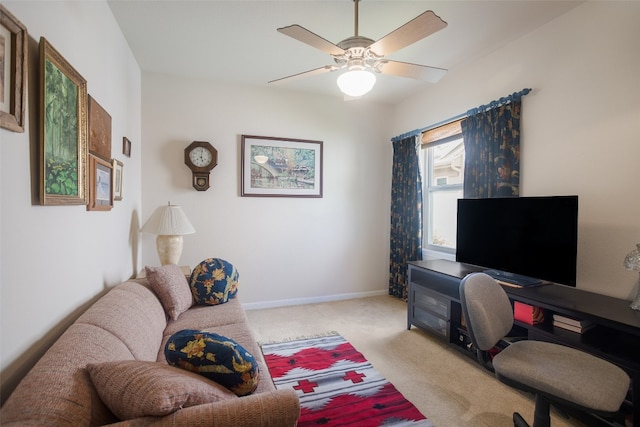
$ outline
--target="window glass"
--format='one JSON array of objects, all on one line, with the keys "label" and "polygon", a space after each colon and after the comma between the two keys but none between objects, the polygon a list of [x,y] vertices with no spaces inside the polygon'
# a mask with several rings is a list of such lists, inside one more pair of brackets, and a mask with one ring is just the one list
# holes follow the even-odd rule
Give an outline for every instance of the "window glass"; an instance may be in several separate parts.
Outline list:
[{"label": "window glass", "polygon": [[457,199],[462,197],[462,189],[450,189],[442,191],[435,191],[430,193],[431,199],[430,205],[432,210],[431,215],[431,221],[432,227],[428,244],[453,249],[456,245],[456,228],[457,206]]},{"label": "window glass", "polygon": [[456,234],[457,200],[463,196],[464,157],[464,146],[462,137],[458,136],[445,138],[444,142],[436,142],[423,147],[422,152],[423,180],[425,199],[424,219],[426,248],[446,252],[455,252]]}]

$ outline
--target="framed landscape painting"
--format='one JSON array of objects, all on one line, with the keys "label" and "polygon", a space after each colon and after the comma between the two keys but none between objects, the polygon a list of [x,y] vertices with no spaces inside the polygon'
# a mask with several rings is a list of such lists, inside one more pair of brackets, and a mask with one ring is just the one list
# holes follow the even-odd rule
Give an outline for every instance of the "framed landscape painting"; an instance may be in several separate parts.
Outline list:
[{"label": "framed landscape painting", "polygon": [[271,197],[322,197],[322,151],[323,145],[321,141],[246,135],[241,136],[241,196]]},{"label": "framed landscape painting", "polygon": [[44,205],[87,205],[85,174],[87,158],[87,82],[42,36],[39,43],[40,55],[40,190],[40,203]]}]

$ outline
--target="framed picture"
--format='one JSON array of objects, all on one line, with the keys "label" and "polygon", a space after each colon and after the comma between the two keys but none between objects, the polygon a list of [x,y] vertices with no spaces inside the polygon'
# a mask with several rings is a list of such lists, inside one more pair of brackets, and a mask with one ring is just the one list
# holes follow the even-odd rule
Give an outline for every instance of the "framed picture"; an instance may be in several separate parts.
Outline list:
[{"label": "framed picture", "polygon": [[88,100],[89,122],[89,153],[97,156],[105,160],[111,159],[111,130],[112,120],[110,115],[98,103],[93,97],[89,95]]},{"label": "framed picture", "polygon": [[87,204],[85,175],[87,156],[87,82],[42,36],[39,43],[40,59],[40,168],[39,189],[40,203],[44,205],[62,205]]},{"label": "framed picture", "polygon": [[126,157],[130,157],[131,155],[131,142],[127,137],[123,137],[123,153]]},{"label": "framed picture", "polygon": [[241,136],[241,196],[276,197],[322,197],[322,141],[246,135]]},{"label": "framed picture", "polygon": [[26,91],[28,56],[28,39],[26,27],[9,12],[4,6],[0,3],[0,127],[17,132],[24,132],[24,122],[26,98]]},{"label": "framed picture", "polygon": [[113,168],[111,163],[93,155],[89,155],[89,200],[87,206],[87,210],[92,211],[96,210],[107,211],[112,209],[113,205]]},{"label": "framed picture", "polygon": [[113,159],[113,190],[114,200],[118,201],[122,200],[123,184],[123,163],[117,160],[118,159]]}]

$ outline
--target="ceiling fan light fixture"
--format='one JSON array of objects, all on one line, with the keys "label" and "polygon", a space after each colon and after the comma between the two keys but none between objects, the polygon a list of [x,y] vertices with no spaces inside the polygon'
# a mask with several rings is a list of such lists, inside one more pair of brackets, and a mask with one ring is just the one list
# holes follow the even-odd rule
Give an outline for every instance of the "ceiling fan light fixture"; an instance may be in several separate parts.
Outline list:
[{"label": "ceiling fan light fixture", "polygon": [[373,87],[376,81],[375,75],[370,71],[359,69],[350,70],[340,75],[337,79],[337,84],[340,90],[346,95],[353,97],[359,97],[369,92]]}]

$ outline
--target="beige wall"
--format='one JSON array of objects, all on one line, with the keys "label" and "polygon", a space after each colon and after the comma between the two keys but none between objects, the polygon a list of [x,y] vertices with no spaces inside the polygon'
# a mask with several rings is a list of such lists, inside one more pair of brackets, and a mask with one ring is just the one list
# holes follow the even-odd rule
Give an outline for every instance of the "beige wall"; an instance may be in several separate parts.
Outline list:
[{"label": "beige wall", "polygon": [[[196,229],[195,234],[185,236],[182,263],[192,267],[207,257],[221,257],[235,264],[240,274],[241,298],[249,307],[288,304],[387,292],[391,144],[385,126],[390,108],[357,102],[344,102],[341,98],[295,94],[287,91],[217,84],[213,82],[144,73],[143,78],[143,222],[159,206],[169,202],[181,205]],[[240,197],[240,148],[241,134],[317,140],[323,141],[324,184],[321,198]],[[209,141],[218,151],[218,165],[211,173],[211,189],[199,193],[191,187],[191,172],[184,163],[184,148],[195,140]],[[142,234],[143,264],[155,265],[159,263],[155,247],[155,235]]]},{"label": "beige wall", "polygon": [[[2,2],[26,26],[30,37],[29,73],[26,133],[14,133],[0,128],[0,183],[1,195],[0,218],[0,357],[2,373],[2,397],[12,390],[14,383],[49,346],[49,341],[57,337],[85,306],[106,289],[131,276],[140,262],[140,252],[137,231],[141,207],[141,167],[141,77],[139,68],[106,2]],[[112,212],[87,212],[84,206],[39,206],[34,194],[38,194],[37,164],[38,154],[38,41],[43,35],[88,82],[88,91],[112,116],[112,155],[124,163],[124,200],[116,202]],[[134,144],[132,158],[122,156],[122,138],[125,134]]]},{"label": "beige wall", "polygon": [[469,109],[528,87],[534,91],[523,98],[521,154],[521,195],[528,196],[578,194],[579,198],[578,288],[631,300],[637,289],[638,273],[626,270],[621,266],[625,256],[640,240],[640,184],[638,161],[640,157],[640,55],[638,51],[640,2],[587,2],[550,23],[461,70],[453,70],[437,85],[405,102],[396,109],[392,127],[397,134],[438,122],[465,112]]},{"label": "beige wall", "polygon": [[[385,292],[387,282],[391,153],[390,137],[440,121],[524,87],[535,89],[524,99],[522,182],[523,195],[578,194],[581,202],[578,278],[579,288],[626,298],[634,294],[638,275],[622,269],[622,260],[640,239],[638,172],[640,121],[640,58],[638,53],[640,2],[588,2],[545,26],[496,51],[461,71],[453,69],[443,81],[394,108],[310,95],[141,73],[105,2],[16,2],[3,2],[29,29],[32,47],[27,129],[23,135],[0,129],[0,351],[3,399],[23,372],[84,307],[103,292],[147,264],[158,264],[153,235],[140,235],[137,230],[157,206],[170,202],[182,205],[198,232],[186,237],[182,262],[193,265],[209,255],[225,258],[237,265],[241,275],[241,298],[250,308]],[[32,203],[38,180],[32,176],[37,150],[36,48],[39,37],[44,35],[88,81],[88,90],[113,118],[113,155],[125,162],[124,199],[110,212],[86,212],[82,206],[45,207]],[[240,134],[324,140],[324,195],[323,199],[247,198],[239,197],[239,168]],[[183,148],[193,140],[208,140],[219,150],[219,166],[212,171],[212,189],[198,193],[190,187],[190,173],[183,162]],[[133,140],[132,158],[120,155],[122,135]]]}]

